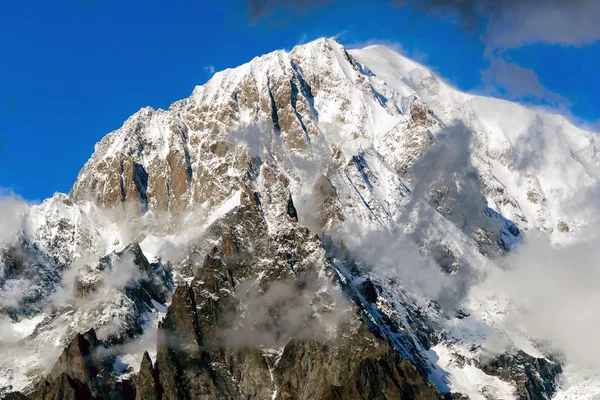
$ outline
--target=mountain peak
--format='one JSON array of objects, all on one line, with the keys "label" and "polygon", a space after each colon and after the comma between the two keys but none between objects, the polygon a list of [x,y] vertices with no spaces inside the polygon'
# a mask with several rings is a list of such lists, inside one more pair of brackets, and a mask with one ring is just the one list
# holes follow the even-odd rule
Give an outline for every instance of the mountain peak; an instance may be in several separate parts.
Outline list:
[{"label": "mountain peak", "polygon": [[[554,233],[560,218],[549,209],[563,209],[569,198],[557,194],[550,177],[523,180],[521,176],[547,174],[544,169],[517,170],[519,151],[513,144],[526,139],[539,125],[549,135],[545,143],[553,143],[582,157],[568,158],[569,170],[555,171],[569,185],[568,174],[580,175],[584,181],[596,182],[600,174],[594,172],[600,162],[596,156],[574,143],[586,142],[596,149],[597,139],[562,120],[559,136],[554,133],[558,123],[552,116],[504,101],[461,93],[439,79],[431,71],[384,46],[374,46],[348,51],[333,39],[321,38],[288,51],[280,50],[258,57],[243,65],[217,73],[205,84],[195,88],[190,98],[174,103],[169,110],[143,109],[126,121],[122,128],[106,136],[96,147],[95,153],[82,170],[71,192],[73,199],[89,198],[105,206],[128,202],[140,203],[142,212],[167,210],[181,212],[207,202],[217,204],[236,190],[251,158],[265,152],[288,154],[291,158],[328,160],[339,151],[341,165],[361,151],[372,149],[398,172],[403,173],[423,154],[437,134],[457,120],[465,120],[476,152],[472,157],[489,187],[496,187],[498,174],[514,176],[513,198],[507,198],[506,193],[489,198],[496,210],[514,220],[521,221],[524,228],[539,227]],[[495,109],[506,109],[520,118],[512,124],[498,118]],[[554,204],[550,207],[520,197],[519,192],[536,193],[535,197]],[[221,183],[207,192],[204,179],[212,176]],[[581,223],[575,215],[569,217],[572,228]],[[556,153],[548,153],[541,157],[551,157]]]},{"label": "mountain peak", "polygon": [[[445,395],[457,390],[476,400],[491,392],[501,397],[549,398],[562,367],[523,336],[516,338],[501,330],[503,314],[511,306],[488,292],[472,299],[469,285],[488,272],[492,260],[511,252],[527,231],[544,231],[555,243],[573,240],[589,217],[584,207],[574,207],[582,190],[598,187],[600,164],[597,138],[559,118],[506,101],[460,93],[422,66],[381,45],[348,51],[333,39],[323,39],[264,55],[238,67],[222,71],[166,110],[144,107],[98,143],[68,196],[59,194],[24,213],[20,234],[1,255],[8,272],[0,281],[0,290],[24,293],[5,311],[37,327],[21,331],[35,338],[27,364],[17,366],[18,374],[0,360],[0,382],[26,381],[43,369],[36,360],[38,347],[52,342],[58,355],[72,333],[95,328],[109,346],[131,341],[150,330],[156,353],[139,353],[144,392],[152,397],[157,387],[176,397],[183,384],[187,394],[207,389],[253,397],[286,396],[299,386],[317,397],[375,397],[370,388],[384,387],[388,399],[415,392],[440,397],[427,380],[432,380]],[[110,372],[84,377],[93,393],[111,390],[137,373],[123,366],[124,354],[97,361]],[[508,342],[506,352],[491,357],[485,345],[500,335]],[[182,383],[174,372],[188,368],[197,378]],[[249,330],[225,325],[233,319],[250,322]],[[310,373],[303,369],[308,364],[336,374]],[[172,344],[177,332],[183,333],[184,348]],[[255,332],[264,325],[277,327],[277,332]],[[277,310],[275,315],[254,315],[262,309]],[[225,351],[204,351],[216,343]],[[339,342],[319,341],[339,334]],[[61,356],[56,371],[66,370]],[[384,376],[388,370],[407,376]],[[364,381],[381,374],[382,381]]]}]

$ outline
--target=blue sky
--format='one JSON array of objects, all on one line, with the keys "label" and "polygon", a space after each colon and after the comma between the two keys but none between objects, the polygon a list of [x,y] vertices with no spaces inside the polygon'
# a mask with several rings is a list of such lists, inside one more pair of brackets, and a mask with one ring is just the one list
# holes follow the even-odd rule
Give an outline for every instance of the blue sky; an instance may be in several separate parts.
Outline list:
[{"label": "blue sky", "polygon": [[124,120],[143,106],[166,108],[172,102],[189,95],[194,87],[210,78],[210,71],[233,67],[272,50],[291,47],[321,36],[337,36],[340,42],[350,47],[376,42],[394,44],[408,55],[429,66],[461,89],[558,107],[580,123],[592,123],[598,119],[600,80],[596,77],[600,46],[592,40],[574,45],[534,43],[498,49],[481,39],[486,32],[478,27],[467,34],[453,18],[443,18],[406,8],[390,6],[386,1],[339,1],[306,9],[285,8],[257,19],[250,17],[244,1],[150,0],[70,0],[44,1],[24,0],[3,3],[0,10],[0,186],[30,200],[42,200],[57,191],[68,192],[80,169],[93,152],[93,146],[107,133],[121,126]]}]

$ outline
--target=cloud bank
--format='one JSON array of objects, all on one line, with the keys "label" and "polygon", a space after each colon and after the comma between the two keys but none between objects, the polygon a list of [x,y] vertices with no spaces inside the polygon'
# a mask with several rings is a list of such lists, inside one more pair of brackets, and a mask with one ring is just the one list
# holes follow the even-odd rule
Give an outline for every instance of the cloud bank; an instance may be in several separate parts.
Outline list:
[{"label": "cloud bank", "polygon": [[[597,42],[600,38],[600,26],[597,22],[600,18],[600,2],[592,0],[413,0],[392,0],[389,4],[399,7],[406,7],[445,19],[456,19],[464,30],[472,34],[480,34],[483,41],[492,48],[516,48],[535,43],[554,44],[573,46],[580,46]],[[278,8],[290,8],[303,12],[331,3],[337,0],[247,0],[248,12],[254,21],[271,14]]]},{"label": "cloud bank", "polygon": [[512,61],[499,57],[491,57],[490,64],[485,70],[481,71],[481,81],[484,88],[484,92],[496,96],[500,96],[512,100],[522,101],[527,100],[544,103],[556,107],[567,106],[570,104],[569,100],[559,94],[552,92],[541,83],[538,76],[533,69],[523,67]]},{"label": "cloud bank", "polygon": [[524,333],[536,341],[550,343],[553,349],[557,350],[569,361],[585,367],[597,367],[600,359],[600,343],[592,337],[600,328],[600,315],[597,310],[600,305],[600,292],[597,285],[600,280],[600,247],[597,238],[562,247],[557,247],[550,243],[547,237],[534,235],[529,237],[515,252],[500,262],[503,269],[490,274],[485,284],[503,296],[507,296],[511,306],[505,321],[508,329]]}]

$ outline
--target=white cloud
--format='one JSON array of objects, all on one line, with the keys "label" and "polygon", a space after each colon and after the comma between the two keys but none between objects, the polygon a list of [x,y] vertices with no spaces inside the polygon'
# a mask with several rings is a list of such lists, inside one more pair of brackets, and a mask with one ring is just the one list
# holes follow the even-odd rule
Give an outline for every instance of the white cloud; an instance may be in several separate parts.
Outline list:
[{"label": "white cloud", "polygon": [[204,67],[204,69],[208,74],[212,76],[216,71],[214,65],[208,65]]},{"label": "white cloud", "polygon": [[533,69],[523,67],[512,61],[499,57],[491,57],[490,64],[485,70],[481,71],[481,81],[487,94],[498,96],[511,100],[516,100],[520,101],[527,100],[545,104],[554,107],[566,108],[570,104],[569,100],[558,94],[551,91],[540,82],[539,78]]},{"label": "white cloud", "polygon": [[2,227],[0,230],[0,245],[6,243],[7,240],[10,240],[19,229],[23,228],[24,220],[25,215],[29,207],[28,203],[24,199],[13,193],[0,188],[0,226]]}]

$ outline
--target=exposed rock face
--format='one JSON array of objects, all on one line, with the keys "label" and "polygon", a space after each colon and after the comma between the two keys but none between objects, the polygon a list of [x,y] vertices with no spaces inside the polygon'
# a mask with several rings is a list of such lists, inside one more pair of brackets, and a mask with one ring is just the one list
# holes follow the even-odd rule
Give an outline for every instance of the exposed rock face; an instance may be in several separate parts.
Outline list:
[{"label": "exposed rock face", "polygon": [[[10,304],[0,304],[0,313],[10,316],[26,334],[17,340],[34,356],[46,345],[59,359],[51,369],[30,357],[18,373],[13,373],[13,365],[0,360],[0,378],[11,383],[0,394],[18,399],[22,388],[29,398],[50,399],[95,398],[178,399],[441,399],[489,398],[502,388],[508,398],[551,398],[561,365],[517,351],[481,364],[482,346],[498,327],[504,304],[466,301],[472,278],[484,273],[489,260],[510,252],[527,230],[541,229],[557,241],[577,235],[577,217],[567,213],[569,194],[577,192],[573,182],[581,180],[593,185],[598,158],[571,147],[570,135],[596,149],[596,139],[548,117],[516,106],[458,93],[421,66],[377,46],[349,52],[332,40],[319,40],[287,52],[275,52],[219,74],[167,110],[143,109],[99,142],[68,196],[59,194],[26,211],[20,232],[0,250],[0,295],[18,294]],[[533,133],[561,131],[547,138],[567,155],[555,161],[556,150],[536,159],[518,153]],[[456,387],[456,376],[469,367],[484,375],[489,386]],[[423,287],[454,279],[436,298],[422,290],[418,272],[431,273]],[[524,125],[504,126],[518,114]],[[563,165],[571,172],[536,166]],[[39,375],[48,377],[40,386],[33,380]]]},{"label": "exposed rock face", "polygon": [[87,382],[95,386],[95,380],[101,369],[103,370],[102,361],[95,352],[101,346],[93,329],[83,334],[78,334],[63,352],[48,376],[46,380],[51,383],[58,379],[64,373],[71,377],[83,382]]},{"label": "exposed rock face", "polygon": [[83,334],[77,334],[64,350],[40,389],[32,394],[33,399],[79,399],[98,398],[109,399],[132,398],[135,393],[135,388],[128,380],[118,381],[112,376],[114,359],[103,343],[99,341],[93,329]]},{"label": "exposed rock face", "polygon": [[178,287],[173,296],[173,300],[164,320],[159,326],[156,368],[160,396],[169,399],[193,398],[204,399],[222,397],[221,389],[213,379],[210,366],[207,358],[202,356],[200,348],[203,344],[198,325],[198,316],[194,293],[188,285]]},{"label": "exposed rock face", "polygon": [[562,371],[561,365],[557,362],[549,360],[533,357],[522,351],[517,351],[519,352],[502,354],[496,358],[485,363],[482,368],[487,374],[498,376],[503,379],[508,381],[512,381],[516,383],[517,397],[520,400],[546,399],[551,399],[556,391],[559,376]]},{"label": "exposed rock face", "polygon": [[343,344],[327,345],[312,341],[293,341],[285,347],[280,360],[275,369],[276,376],[282,375],[278,381],[278,399],[348,399],[352,398],[379,399],[439,399],[440,395],[433,385],[426,382],[413,365],[403,360],[388,344],[374,341],[368,342],[347,338]]},{"label": "exposed rock face", "polygon": [[[118,139],[123,143],[111,143],[108,154],[104,154],[102,158],[98,157],[94,160],[95,171],[89,175],[82,173],[72,191],[72,197],[79,199],[92,198],[105,207],[111,207],[123,203],[128,203],[143,212],[148,208],[154,209],[178,211],[186,207],[188,190],[191,177],[191,169],[187,143],[187,127],[164,113],[154,111],[148,108],[141,113],[130,119],[123,129],[124,137]],[[144,159],[144,154],[160,151],[161,156],[148,161]],[[153,121],[150,125],[146,124],[149,119]]]},{"label": "exposed rock face", "polygon": [[27,396],[20,392],[8,392],[3,395],[3,399],[6,400],[27,400],[28,398]]},{"label": "exposed rock face", "polygon": [[136,393],[135,400],[140,400],[144,399],[155,400],[160,397],[160,392],[158,384],[158,379],[154,371],[152,361],[149,356],[148,352],[144,352],[143,358],[140,367],[139,373],[135,381]]},{"label": "exposed rock face", "polygon": [[[231,321],[234,315],[249,317],[250,310],[244,310],[244,300],[236,290],[236,283],[247,282],[250,274],[256,276],[257,272],[251,264],[244,264],[243,257],[236,259],[232,253],[226,259],[235,261],[223,264],[224,252],[213,248],[198,271],[190,287],[182,285],[176,290],[164,321],[160,324],[157,359],[153,376],[147,366],[149,362],[144,358],[142,370],[146,380],[152,375],[155,380],[144,388],[154,385],[159,388],[160,398],[229,398],[324,399],[347,398],[386,399],[404,398],[419,399],[439,399],[439,393],[412,365],[404,360],[385,340],[376,339],[355,317],[336,328],[340,337],[336,341],[292,339],[273,355],[271,351],[260,351],[252,346],[252,335],[260,337],[260,327],[247,327],[249,337],[228,338]],[[287,273],[272,275],[271,279],[259,281],[268,291],[269,286],[293,277]],[[285,307],[285,303],[303,294],[300,288],[297,293],[277,300],[277,308]],[[309,270],[297,270],[306,282],[317,277]],[[269,243],[263,239],[254,238],[255,245]],[[302,264],[303,255],[295,254],[298,265]],[[145,397],[140,398],[154,398],[155,394],[150,392]],[[282,271],[290,271],[289,267],[283,263]],[[238,254],[246,253],[245,249],[238,249]],[[283,328],[278,334],[287,334]],[[268,311],[278,313],[277,309]]]},{"label": "exposed rock face", "polygon": [[88,387],[82,382],[76,379],[73,379],[68,373],[62,373],[57,379],[47,386],[32,394],[29,398],[44,400],[77,400],[92,399],[93,396]]},{"label": "exposed rock face", "polygon": [[33,315],[41,310],[44,298],[55,290],[56,283],[60,281],[61,273],[67,266],[50,257],[29,240],[26,236],[19,234],[14,242],[6,248],[0,250],[0,259],[4,268],[0,281],[0,289],[8,289],[21,284],[23,285],[22,294],[17,301],[1,301],[0,306],[0,311],[12,316],[25,315]]}]

